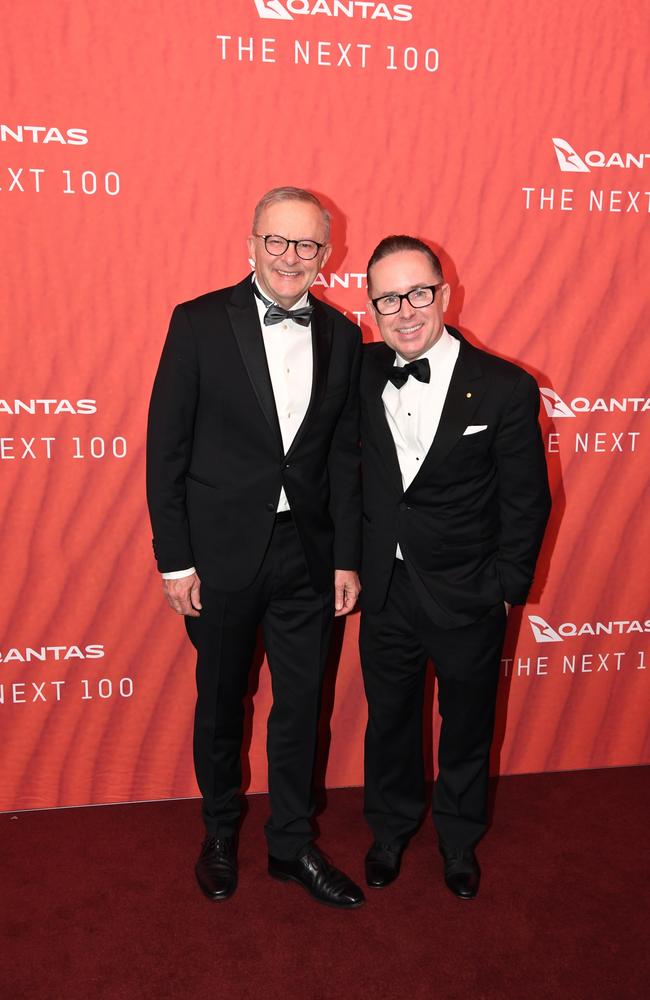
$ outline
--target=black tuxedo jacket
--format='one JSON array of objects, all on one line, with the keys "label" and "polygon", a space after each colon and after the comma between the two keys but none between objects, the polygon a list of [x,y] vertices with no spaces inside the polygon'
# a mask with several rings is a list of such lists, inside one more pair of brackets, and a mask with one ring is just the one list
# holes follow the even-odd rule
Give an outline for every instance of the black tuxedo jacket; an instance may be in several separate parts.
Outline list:
[{"label": "black tuxedo jacket", "polygon": [[[447,328],[460,342],[460,349],[434,441],[413,482],[404,490],[396,451],[381,398],[396,353],[383,343],[368,344],[364,347],[361,380],[361,413],[363,509],[362,607],[376,613],[385,603],[397,542],[400,546],[415,589],[429,617],[440,627],[451,628],[471,623],[499,602],[525,603],[550,509],[550,498],[543,445],[538,421],[539,395],[536,382],[527,372],[515,365],[471,346],[455,329]],[[486,425],[486,430],[464,434],[469,425]]]},{"label": "black tuxedo jacket", "polygon": [[236,286],[209,293],[175,308],[157,373],[149,410],[147,454],[147,494],[153,530],[153,547],[161,573],[195,566],[202,581],[223,590],[237,590],[250,584],[261,564],[272,532],[281,486],[285,488],[314,587],[321,593],[332,585],[334,568],[358,569],[361,509],[359,474],[358,383],[362,342],[358,328],[333,308],[312,298],[313,381],[309,408],[288,453],[284,455],[280,429],[250,275]]}]

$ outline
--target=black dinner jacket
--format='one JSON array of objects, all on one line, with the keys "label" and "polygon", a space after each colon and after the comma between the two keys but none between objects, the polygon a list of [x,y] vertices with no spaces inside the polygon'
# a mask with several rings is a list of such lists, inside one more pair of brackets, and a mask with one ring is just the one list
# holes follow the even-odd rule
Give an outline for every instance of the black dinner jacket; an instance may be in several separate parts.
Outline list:
[{"label": "black dinner jacket", "polygon": [[362,339],[358,327],[333,308],[312,297],[313,382],[308,411],[286,456],[284,452],[257,309],[250,275],[235,286],[209,293],[175,307],[153,388],[149,412],[147,448],[147,491],[156,559],[161,573],[195,566],[201,579],[213,587],[234,591],[250,584],[260,566],[271,535],[281,487],[285,488],[314,587],[321,593],[332,584],[333,568],[359,569],[361,507],[359,474],[358,383]]},{"label": "black dinner jacket", "polygon": [[[384,342],[364,346],[361,379],[361,414],[363,509],[362,607],[377,613],[384,605],[398,541],[419,599],[430,617],[439,627],[452,628],[471,623],[500,601],[525,603],[550,509],[550,497],[543,445],[538,421],[539,393],[535,380],[520,367],[472,346],[454,328],[446,327],[461,345],[435,438],[412,484],[404,491],[397,454],[381,397],[396,355]],[[472,426],[485,425],[485,430],[464,434]]]}]

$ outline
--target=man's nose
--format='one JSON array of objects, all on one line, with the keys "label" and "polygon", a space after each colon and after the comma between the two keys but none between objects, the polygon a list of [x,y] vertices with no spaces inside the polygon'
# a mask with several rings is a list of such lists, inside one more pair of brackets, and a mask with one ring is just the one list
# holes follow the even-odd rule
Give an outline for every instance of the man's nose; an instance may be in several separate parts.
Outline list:
[{"label": "man's nose", "polygon": [[415,312],[415,308],[411,304],[408,298],[405,296],[401,299],[400,308],[400,313],[403,318],[412,316]]},{"label": "man's nose", "polygon": [[295,242],[290,242],[286,250],[283,255],[283,257],[287,263],[294,264],[300,259],[297,254],[296,250],[296,246]]}]

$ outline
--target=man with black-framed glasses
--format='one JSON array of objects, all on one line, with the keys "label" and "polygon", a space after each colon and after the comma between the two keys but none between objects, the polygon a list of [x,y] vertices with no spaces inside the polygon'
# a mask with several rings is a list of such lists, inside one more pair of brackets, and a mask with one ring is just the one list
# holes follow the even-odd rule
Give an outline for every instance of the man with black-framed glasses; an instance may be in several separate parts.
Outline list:
[{"label": "man with black-framed glasses", "polygon": [[526,601],[550,508],[546,463],[538,421],[539,397],[536,381],[522,368],[476,348],[443,321],[451,294],[438,258],[424,242],[409,236],[392,236],[379,243],[368,263],[369,304],[383,341],[365,346],[361,379],[362,417],[363,545],[360,647],[369,714],[365,745],[365,816],[374,838],[365,860],[367,884],[382,889],[398,877],[403,850],[422,819],[424,804],[422,717],[427,659],[432,658],[436,669],[441,726],[433,812],[447,887],[458,897],[471,900],[478,891],[480,869],[473,849],[486,829],[488,772],[501,652],[509,608]]},{"label": "man with black-framed glasses", "polygon": [[274,694],[267,739],[271,815],[266,826],[269,874],[279,880],[297,882],[319,901],[342,909],[360,906],[364,893],[314,847],[312,782],[322,682],[333,616],[349,613],[357,601],[361,510],[359,473],[358,380],[361,352],[360,330],[339,312],[309,295],[309,288],[330,255],[329,215],[313,193],[287,186],[269,191],[256,206],[248,248],[256,270],[235,286],[207,294],[175,307],[154,386],[149,413],[147,485],[154,548],[167,602],[184,620],[197,654],[197,700],[194,729],[194,763],[202,800],[206,835],[195,870],[200,889],[212,900],[227,900],[237,889],[243,707],[259,626],[262,630]]}]

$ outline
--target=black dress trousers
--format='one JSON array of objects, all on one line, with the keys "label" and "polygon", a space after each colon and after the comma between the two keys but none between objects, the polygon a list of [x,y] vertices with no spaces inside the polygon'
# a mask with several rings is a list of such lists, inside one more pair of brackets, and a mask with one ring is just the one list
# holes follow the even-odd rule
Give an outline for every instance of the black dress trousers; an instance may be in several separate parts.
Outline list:
[{"label": "black dress trousers", "polygon": [[199,618],[186,618],[187,631],[197,651],[197,699],[194,729],[194,758],[197,780],[203,799],[203,815],[208,834],[226,837],[236,833],[241,810],[241,752],[245,697],[258,628],[261,624],[272,681],[273,705],[268,721],[267,744],[271,815],[265,829],[269,853],[281,859],[292,859],[314,838],[310,819],[313,813],[312,783],[322,683],[333,616],[333,590],[318,594],[311,584],[303,551],[293,521],[277,520],[266,555],[253,584],[239,591],[227,592],[201,586],[202,611]]},{"label": "black dress trousers", "polygon": [[472,848],[486,829],[489,765],[501,652],[505,633],[506,613],[502,602],[473,624],[453,629],[440,629],[428,617],[420,604],[404,562],[396,559],[386,604],[379,613],[362,612],[360,639],[363,674],[369,712],[365,743],[365,817],[377,841],[404,846],[419,825],[424,809],[425,789],[422,737],[422,713],[427,659],[432,658],[436,669],[441,727],[438,755],[439,770],[433,796],[433,817],[440,841],[451,848]]}]

